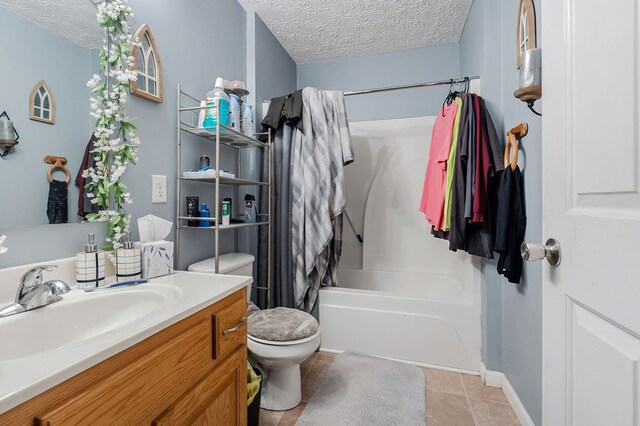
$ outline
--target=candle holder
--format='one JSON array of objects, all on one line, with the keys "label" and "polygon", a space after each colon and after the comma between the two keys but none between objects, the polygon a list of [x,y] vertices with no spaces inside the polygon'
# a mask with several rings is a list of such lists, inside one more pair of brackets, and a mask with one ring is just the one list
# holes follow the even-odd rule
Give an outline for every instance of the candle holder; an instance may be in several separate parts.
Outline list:
[{"label": "candle holder", "polygon": [[4,151],[0,153],[0,158],[5,158],[10,152],[13,147],[18,144],[19,134],[15,129],[13,123],[5,110],[0,116],[0,149],[4,149]]}]

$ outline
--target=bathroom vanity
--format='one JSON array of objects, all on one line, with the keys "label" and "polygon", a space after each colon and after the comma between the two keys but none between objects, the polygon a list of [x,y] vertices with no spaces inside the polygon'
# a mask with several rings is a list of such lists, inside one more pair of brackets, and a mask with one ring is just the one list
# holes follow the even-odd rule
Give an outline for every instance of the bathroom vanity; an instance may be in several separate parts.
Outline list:
[{"label": "bathroom vanity", "polygon": [[[173,275],[154,279],[148,283],[128,288],[101,290],[88,294],[75,289],[54,305],[0,319],[0,338],[5,339],[0,360],[0,424],[21,425],[120,424],[126,425],[223,424],[246,424],[246,345],[247,285],[252,278],[180,272]],[[63,329],[58,339],[62,346],[45,341],[38,346],[29,344],[30,339],[38,339],[39,330],[50,325],[49,334]],[[18,329],[17,333],[32,331],[31,336],[12,335],[10,329]],[[86,309],[83,315],[70,318],[68,311],[77,314]],[[102,323],[104,327],[92,330],[92,323]],[[79,335],[85,325],[92,333]],[[27,347],[19,350],[10,349],[22,343]],[[113,311],[98,308],[113,305]]]}]

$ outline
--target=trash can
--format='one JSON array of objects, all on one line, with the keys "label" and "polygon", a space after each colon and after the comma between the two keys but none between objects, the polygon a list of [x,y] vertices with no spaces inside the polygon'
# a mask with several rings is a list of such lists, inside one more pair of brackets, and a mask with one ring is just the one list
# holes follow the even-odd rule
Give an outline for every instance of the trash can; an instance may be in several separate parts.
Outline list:
[{"label": "trash can", "polygon": [[247,364],[247,402],[248,406],[247,415],[247,426],[259,426],[261,395],[262,372],[257,367],[252,367],[248,361]]}]

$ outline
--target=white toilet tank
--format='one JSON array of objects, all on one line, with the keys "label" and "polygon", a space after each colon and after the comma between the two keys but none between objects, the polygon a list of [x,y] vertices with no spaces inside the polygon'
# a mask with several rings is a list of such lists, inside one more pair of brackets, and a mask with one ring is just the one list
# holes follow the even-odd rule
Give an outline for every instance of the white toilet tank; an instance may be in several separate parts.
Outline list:
[{"label": "white toilet tank", "polygon": [[[253,255],[245,253],[229,253],[220,255],[219,262],[219,274],[249,276],[253,276],[253,264],[255,259]],[[187,270],[191,272],[210,273],[215,273],[215,257],[211,257],[190,265]],[[247,298],[250,299],[251,291],[251,282],[247,286]]]}]

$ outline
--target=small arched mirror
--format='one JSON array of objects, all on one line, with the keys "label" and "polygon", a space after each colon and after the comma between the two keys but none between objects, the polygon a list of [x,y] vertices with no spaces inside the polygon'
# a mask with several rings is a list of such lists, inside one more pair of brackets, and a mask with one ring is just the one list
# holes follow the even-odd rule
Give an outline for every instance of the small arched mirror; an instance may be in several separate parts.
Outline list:
[{"label": "small arched mirror", "polygon": [[55,101],[53,94],[45,80],[40,80],[34,87],[31,93],[29,111],[31,120],[37,121],[49,124],[54,124],[55,120]]},{"label": "small arched mirror", "polygon": [[132,66],[138,73],[137,80],[130,81],[130,93],[158,103],[163,102],[162,74],[162,70],[159,53],[152,34],[147,24],[143,24],[136,32],[134,38],[138,40],[141,45],[134,47],[134,56],[135,60]]},{"label": "small arched mirror", "polygon": [[533,0],[520,0],[518,11],[517,38],[517,50],[516,65],[517,69],[520,69],[521,63],[521,58],[526,50],[537,47],[536,36],[536,20]]}]

